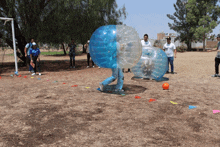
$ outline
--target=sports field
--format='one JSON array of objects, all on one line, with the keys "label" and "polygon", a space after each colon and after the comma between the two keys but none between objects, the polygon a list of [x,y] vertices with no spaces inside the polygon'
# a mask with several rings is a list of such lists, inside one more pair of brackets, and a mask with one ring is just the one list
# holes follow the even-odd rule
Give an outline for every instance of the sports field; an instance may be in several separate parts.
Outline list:
[{"label": "sports field", "polygon": [[[86,55],[76,56],[76,69],[69,69],[69,61],[64,61],[60,62],[55,60],[68,60],[69,56],[61,57],[42,56],[42,63],[42,76],[31,76],[26,67],[19,67],[19,73],[21,77],[10,76],[14,71],[14,62],[9,66],[4,66],[0,81],[0,147],[7,147],[16,146],[33,147],[82,147],[86,146],[93,147],[137,147],[141,146],[146,147],[154,147],[158,146],[163,147],[177,146],[192,147],[216,147],[220,146],[220,113],[213,114],[213,110],[220,110],[220,78],[211,77],[215,72],[214,68],[216,52],[187,52],[183,53],[177,53],[177,58],[174,59],[174,70],[177,74],[165,74],[163,79],[164,81],[157,82],[152,80],[142,80],[133,78],[133,73],[124,73],[125,79],[124,84],[125,96],[108,92],[101,92],[97,90],[99,83],[111,75],[111,69],[87,68]],[[165,82],[169,83],[170,86],[169,90],[163,90],[161,85]],[[196,106],[194,109],[189,109],[189,105]],[[156,101],[149,102],[150,99],[156,99]],[[57,61],[51,63],[49,60]],[[141,97],[138,99],[134,98],[137,96]],[[111,85],[116,85],[116,81]]]}]

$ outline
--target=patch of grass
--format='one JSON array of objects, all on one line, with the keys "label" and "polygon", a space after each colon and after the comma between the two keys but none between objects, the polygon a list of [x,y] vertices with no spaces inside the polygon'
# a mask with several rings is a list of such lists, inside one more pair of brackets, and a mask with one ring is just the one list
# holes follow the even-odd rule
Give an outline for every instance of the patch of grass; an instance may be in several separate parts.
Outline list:
[{"label": "patch of grass", "polygon": [[[64,51],[58,51],[60,52],[54,51],[50,52],[50,51],[46,52],[41,52],[41,55],[64,55]],[[75,53],[77,54],[75,55],[82,54],[82,51],[80,51]],[[67,50],[66,54],[68,55],[69,53]]]},{"label": "patch of grass", "polygon": [[10,56],[14,56],[14,54],[6,54],[4,55]]}]

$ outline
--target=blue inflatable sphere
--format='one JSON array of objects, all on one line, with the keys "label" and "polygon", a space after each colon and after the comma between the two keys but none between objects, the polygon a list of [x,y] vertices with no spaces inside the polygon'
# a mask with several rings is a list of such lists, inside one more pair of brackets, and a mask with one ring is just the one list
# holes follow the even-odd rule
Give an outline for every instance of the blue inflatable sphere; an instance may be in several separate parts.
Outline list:
[{"label": "blue inflatable sphere", "polygon": [[142,48],[139,36],[137,32],[131,27],[123,25],[109,25],[105,26],[102,26],[97,29],[92,35],[90,39],[89,49],[90,55],[95,64],[103,68],[130,68],[137,64],[141,56],[142,52]]},{"label": "blue inflatable sphere", "polygon": [[162,50],[158,48],[154,47],[147,47],[143,49],[142,50],[142,54],[141,58],[137,64],[133,67],[132,66],[132,71],[136,77],[147,78],[149,78],[157,80],[161,79],[164,75],[168,69],[168,61],[166,53]]}]

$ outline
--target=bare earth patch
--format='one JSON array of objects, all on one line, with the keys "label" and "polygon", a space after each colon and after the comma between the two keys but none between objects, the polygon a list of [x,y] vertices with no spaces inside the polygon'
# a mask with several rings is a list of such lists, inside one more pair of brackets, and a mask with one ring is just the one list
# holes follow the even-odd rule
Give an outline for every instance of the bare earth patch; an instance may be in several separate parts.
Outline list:
[{"label": "bare earth patch", "polygon": [[[165,147],[176,146],[188,146],[209,147],[220,146],[220,113],[213,114],[212,110],[220,110],[220,104],[219,100],[220,96],[220,78],[214,78],[210,76],[215,73],[214,68],[214,59],[216,52],[188,52],[184,53],[178,53],[174,62],[176,74],[168,74],[164,75],[164,81],[157,82],[150,80],[144,80],[134,79],[132,73],[125,73],[124,90],[125,88],[125,96],[108,92],[101,92],[97,90],[99,83],[111,75],[111,69],[86,68],[87,64],[85,55],[76,57],[76,69],[69,69],[69,61],[59,62],[49,62],[46,57],[42,57],[42,76],[35,75],[33,79],[28,72],[26,67],[19,67],[19,72],[23,77],[10,77],[14,70],[14,63],[3,67],[0,82],[0,146],[5,147],[17,146],[32,147],[53,147],[57,146],[76,147],[82,146],[101,147],[110,147],[117,146],[130,147],[139,146],[148,147],[161,146]],[[171,85],[169,90],[162,90],[162,83],[167,82]],[[189,110],[189,105],[197,106],[197,108]],[[156,99],[154,102],[149,102],[149,98]],[[175,105],[169,102],[171,101],[179,103]],[[58,60],[57,56],[50,60]],[[140,96],[140,99],[135,99],[135,96]],[[110,85],[116,85],[116,81]],[[26,74],[28,78],[23,78]],[[74,85],[79,85],[76,87],[71,87]]]}]

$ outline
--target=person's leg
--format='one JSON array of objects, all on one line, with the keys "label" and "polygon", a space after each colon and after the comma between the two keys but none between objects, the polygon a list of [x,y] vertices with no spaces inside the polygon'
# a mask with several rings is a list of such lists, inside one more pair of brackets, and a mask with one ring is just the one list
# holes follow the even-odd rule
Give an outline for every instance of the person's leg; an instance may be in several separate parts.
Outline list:
[{"label": "person's leg", "polygon": [[118,77],[118,69],[116,68],[114,69],[112,69],[112,76],[104,80],[101,84],[104,86],[105,86],[115,81]]},{"label": "person's leg", "polygon": [[72,67],[72,55],[70,55],[70,67]]},{"label": "person's leg", "polygon": [[36,65],[37,67],[36,62],[36,58],[34,56],[33,61],[34,65],[35,63],[34,70],[35,75],[36,73]]},{"label": "person's leg", "polygon": [[37,61],[36,60],[36,65],[38,69],[38,72],[41,73],[40,66],[40,60],[39,62]]},{"label": "person's leg", "polygon": [[89,66],[90,55],[91,54],[87,53],[87,66]]},{"label": "person's leg", "polygon": [[26,63],[29,69],[29,71],[31,71],[30,68],[31,70],[30,63],[30,56],[27,56],[26,59]]},{"label": "person's leg", "polygon": [[170,57],[168,57],[168,68],[167,72],[169,72],[169,67],[170,61]]},{"label": "person's leg", "polygon": [[219,67],[220,59],[216,57],[215,60],[215,73],[218,74],[219,74]]},{"label": "person's leg", "polygon": [[174,67],[173,60],[174,62],[174,57],[171,57],[170,60],[171,69],[171,73],[175,72],[174,71]]},{"label": "person's leg", "polygon": [[75,68],[75,52],[73,55],[73,65]]},{"label": "person's leg", "polygon": [[123,69],[118,69],[118,80],[117,81],[116,90],[121,90],[123,88],[124,76],[122,70]]}]

